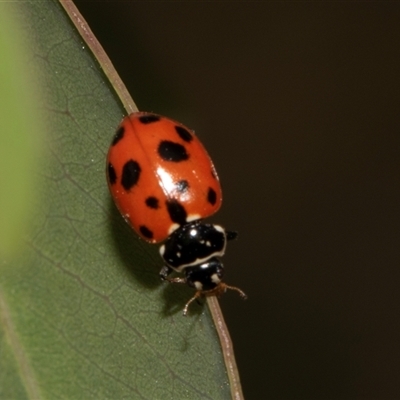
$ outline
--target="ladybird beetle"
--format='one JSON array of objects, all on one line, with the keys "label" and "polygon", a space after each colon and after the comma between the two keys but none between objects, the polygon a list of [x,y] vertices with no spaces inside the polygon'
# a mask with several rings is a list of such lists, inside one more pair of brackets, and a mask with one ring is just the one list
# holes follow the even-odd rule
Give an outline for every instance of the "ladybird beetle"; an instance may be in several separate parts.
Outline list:
[{"label": "ladybird beetle", "polygon": [[[218,176],[209,155],[193,131],[175,121],[152,113],[136,112],[124,118],[116,131],[107,156],[107,179],[109,188],[117,207],[126,221],[146,241],[152,243],[164,242],[158,250],[165,263],[160,272],[160,278],[173,283],[185,283],[196,289],[196,293],[184,307],[183,314],[186,315],[190,304],[200,296],[219,295],[230,289],[238,292],[242,298],[246,298],[245,292],[236,287],[229,286],[222,281],[224,268],[219,258],[224,254],[227,241],[236,238],[237,232],[227,231],[222,226],[204,223],[203,219],[215,213],[221,207],[222,195]],[[184,274],[184,277],[168,277],[173,271]]]}]

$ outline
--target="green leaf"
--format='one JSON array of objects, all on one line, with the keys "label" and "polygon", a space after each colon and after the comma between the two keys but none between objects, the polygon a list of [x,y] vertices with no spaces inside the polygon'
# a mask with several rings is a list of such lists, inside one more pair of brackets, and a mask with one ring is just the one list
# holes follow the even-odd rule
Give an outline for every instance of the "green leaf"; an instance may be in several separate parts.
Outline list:
[{"label": "green leaf", "polygon": [[[112,86],[58,1],[10,2],[9,10],[0,5],[0,37],[6,37],[25,62],[8,72],[11,82],[20,75],[22,83],[27,77],[42,90],[24,84],[4,117],[9,124],[28,122],[15,130],[26,146],[14,146],[10,160],[28,157],[29,163],[16,171],[13,163],[2,168],[11,178],[6,184],[18,179],[22,188],[14,203],[21,202],[20,211],[9,211],[15,218],[0,222],[5,233],[19,219],[18,225],[23,233],[10,240],[18,245],[18,251],[0,258],[0,398],[9,399],[40,398],[94,399],[223,399],[230,398],[230,389],[219,342],[207,308],[194,305],[185,319],[180,312],[193,293],[189,288],[162,284],[157,275],[162,265],[156,247],[145,243],[126,225],[111,201],[105,178],[105,154],[114,131],[125,112]],[[45,116],[43,124],[29,111],[25,99],[34,105],[34,114]],[[12,18],[16,14],[17,30],[2,23]],[[13,32],[20,32],[22,40],[18,42]],[[1,139],[9,129],[2,126]],[[24,241],[16,241],[23,234]]]},{"label": "green leaf", "polygon": [[0,257],[8,258],[17,251],[26,229],[26,220],[31,212],[34,199],[36,180],[35,179],[42,140],[43,127],[40,112],[35,101],[35,91],[39,89],[27,71],[26,64],[30,60],[23,49],[24,45],[13,10],[7,3],[2,3],[0,17],[0,52],[2,60],[0,64],[0,167],[1,174],[0,179]]}]

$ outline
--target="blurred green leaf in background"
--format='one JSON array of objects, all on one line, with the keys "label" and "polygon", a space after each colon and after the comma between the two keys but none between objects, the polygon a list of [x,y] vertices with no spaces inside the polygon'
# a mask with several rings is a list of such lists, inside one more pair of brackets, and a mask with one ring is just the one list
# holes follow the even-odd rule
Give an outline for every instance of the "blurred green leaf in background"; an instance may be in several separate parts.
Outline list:
[{"label": "blurred green leaf in background", "polygon": [[0,69],[0,172],[0,236],[0,257],[9,258],[16,252],[21,244],[23,236],[29,229],[29,221],[37,195],[37,175],[38,161],[44,136],[42,116],[37,100],[40,87],[37,74],[28,67],[32,61],[29,44],[21,33],[22,24],[14,7],[9,3],[2,2],[0,6],[0,52],[1,56]]}]

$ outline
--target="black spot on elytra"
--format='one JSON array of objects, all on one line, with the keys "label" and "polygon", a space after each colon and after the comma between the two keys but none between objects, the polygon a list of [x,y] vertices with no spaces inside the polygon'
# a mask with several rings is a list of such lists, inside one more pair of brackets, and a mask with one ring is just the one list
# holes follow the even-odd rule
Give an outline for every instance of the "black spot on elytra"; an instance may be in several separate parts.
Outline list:
[{"label": "black spot on elytra", "polygon": [[179,162],[187,160],[189,156],[184,146],[178,143],[173,142],[164,140],[160,142],[158,149],[158,153],[162,159],[166,161]]},{"label": "black spot on elytra", "polygon": [[207,195],[207,200],[211,205],[215,205],[217,198],[217,196],[215,190],[209,187]]},{"label": "black spot on elytra", "polygon": [[185,209],[178,201],[174,199],[171,199],[166,201],[167,210],[172,221],[181,225],[184,225],[186,222],[187,214]]},{"label": "black spot on elytra", "polygon": [[125,128],[122,126],[120,126],[117,130],[112,141],[112,146],[115,146],[123,137],[125,132]]},{"label": "black spot on elytra", "polygon": [[156,197],[150,196],[145,201],[146,205],[150,208],[154,209],[158,209],[159,207],[159,201]]},{"label": "black spot on elytra", "polygon": [[178,134],[180,138],[186,142],[188,142],[192,141],[193,137],[193,136],[188,130],[181,126],[175,126],[175,129]]},{"label": "black spot on elytra", "polygon": [[132,187],[136,185],[139,179],[141,171],[140,165],[135,161],[131,159],[132,160],[127,161],[123,167],[122,172],[121,183],[125,190],[127,191],[131,189]]},{"label": "black spot on elytra", "polygon": [[189,185],[188,181],[184,180],[183,180],[176,182],[175,185],[176,190],[180,193],[185,193],[189,189]]},{"label": "black spot on elytra", "polygon": [[153,233],[151,230],[144,225],[143,225],[139,227],[139,229],[142,235],[148,239],[153,239],[154,234]]},{"label": "black spot on elytra", "polygon": [[116,182],[117,178],[115,170],[112,164],[110,163],[108,163],[107,170],[108,176],[108,180],[111,185],[114,185]]},{"label": "black spot on elytra", "polygon": [[146,114],[148,115],[143,115],[139,117],[139,121],[144,124],[148,124],[152,123],[157,122],[160,120],[160,116],[152,114]]}]

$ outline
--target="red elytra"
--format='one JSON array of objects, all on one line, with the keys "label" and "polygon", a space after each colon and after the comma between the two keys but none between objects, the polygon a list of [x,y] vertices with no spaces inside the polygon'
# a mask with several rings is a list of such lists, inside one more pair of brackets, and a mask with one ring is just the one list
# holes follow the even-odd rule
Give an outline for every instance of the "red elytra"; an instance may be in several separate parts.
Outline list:
[{"label": "red elytra", "polygon": [[215,213],[221,207],[222,195],[219,180],[213,164],[207,152],[192,130],[171,119],[147,112],[135,112],[124,118],[118,128],[110,147],[107,157],[107,180],[113,198],[119,210],[125,219],[144,240],[153,243],[163,241],[178,227],[190,221],[205,218]]}]

